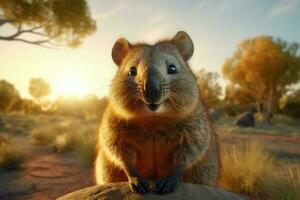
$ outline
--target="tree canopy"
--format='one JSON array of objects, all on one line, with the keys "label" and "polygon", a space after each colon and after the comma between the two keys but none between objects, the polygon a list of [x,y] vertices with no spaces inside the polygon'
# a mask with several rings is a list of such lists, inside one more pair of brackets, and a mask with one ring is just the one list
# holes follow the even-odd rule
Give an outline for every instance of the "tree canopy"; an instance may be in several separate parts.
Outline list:
[{"label": "tree canopy", "polygon": [[1,80],[0,83],[0,111],[4,112],[8,112],[17,100],[20,98],[19,95],[18,91],[15,89],[14,85],[5,80]]},{"label": "tree canopy", "polygon": [[[96,30],[96,23],[91,17],[88,5],[85,0],[0,0],[0,28],[7,24],[11,25],[15,28],[15,32],[6,36],[0,35],[0,40],[13,41],[19,41],[41,46],[46,44],[49,45],[54,45],[58,43],[62,43],[74,47],[78,46],[83,38],[92,33]],[[28,39],[25,34],[30,34],[35,37],[32,39]]]},{"label": "tree canopy", "polygon": [[50,95],[51,91],[51,87],[50,86],[47,82],[40,78],[34,78],[30,80],[29,87],[29,91],[32,96],[38,101],[43,97]]},{"label": "tree canopy", "polygon": [[269,36],[260,36],[250,39],[244,40],[238,47],[233,56],[226,60],[222,68],[222,72],[225,78],[231,81],[232,85],[237,85],[241,90],[253,96],[258,103],[262,105],[264,112],[271,113],[278,102],[279,98],[287,92],[289,86],[299,81],[300,77],[300,57],[298,52],[299,46],[297,43],[290,43],[278,39],[276,40]]}]

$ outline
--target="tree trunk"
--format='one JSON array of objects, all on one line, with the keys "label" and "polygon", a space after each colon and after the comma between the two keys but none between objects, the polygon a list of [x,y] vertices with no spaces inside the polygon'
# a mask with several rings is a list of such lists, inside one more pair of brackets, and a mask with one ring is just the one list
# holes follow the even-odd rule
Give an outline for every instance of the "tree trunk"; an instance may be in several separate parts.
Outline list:
[{"label": "tree trunk", "polygon": [[263,105],[259,100],[256,104],[258,114],[259,113],[263,113]]},{"label": "tree trunk", "polygon": [[272,122],[272,106],[269,102],[265,101],[261,102],[258,102],[256,103],[257,111],[260,116],[262,116],[262,121],[268,124],[271,124]]},{"label": "tree trunk", "polygon": [[264,118],[265,120],[264,121],[268,124],[272,124],[272,119],[273,115],[272,112],[268,111],[267,110],[264,114]]},{"label": "tree trunk", "polygon": [[266,103],[265,101],[264,116],[265,122],[270,125],[271,123],[272,125],[273,111],[272,113],[273,109],[273,105],[272,100],[270,97]]}]

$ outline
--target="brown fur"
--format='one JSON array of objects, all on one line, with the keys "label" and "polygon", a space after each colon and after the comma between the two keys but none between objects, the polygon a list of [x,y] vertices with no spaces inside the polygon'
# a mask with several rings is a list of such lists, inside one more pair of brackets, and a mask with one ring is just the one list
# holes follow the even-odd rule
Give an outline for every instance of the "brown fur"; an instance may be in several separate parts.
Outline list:
[{"label": "brown fur", "polygon": [[[186,61],[193,55],[193,45],[187,34],[180,31],[175,37],[169,40],[161,41],[153,45],[141,44],[132,45],[124,39],[118,40],[113,49],[113,59],[120,68],[112,83],[110,96],[110,102],[103,117],[99,131],[98,144],[98,152],[95,164],[95,174],[97,183],[102,184],[121,181],[127,181],[133,168],[137,171],[138,175],[148,180],[156,180],[170,175],[178,163],[182,166],[181,181],[207,185],[214,185],[218,176],[219,166],[217,140],[216,136],[210,125],[205,107],[202,103],[196,79]],[[162,107],[158,112],[149,112],[146,108],[142,98],[140,89],[149,67],[154,67],[161,78],[160,82],[163,86],[163,94],[160,100]],[[165,71],[166,62],[175,62],[181,72],[175,75],[168,75]],[[136,64],[138,71],[137,77],[133,78],[127,76],[128,68]]]}]

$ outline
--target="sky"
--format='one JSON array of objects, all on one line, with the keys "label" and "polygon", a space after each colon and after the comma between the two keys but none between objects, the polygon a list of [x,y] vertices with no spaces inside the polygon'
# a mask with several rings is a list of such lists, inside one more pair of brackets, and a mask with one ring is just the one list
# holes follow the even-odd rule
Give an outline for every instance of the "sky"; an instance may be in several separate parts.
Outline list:
[{"label": "sky", "polygon": [[[52,99],[65,94],[83,95],[90,93],[100,96],[106,95],[111,81],[117,69],[111,58],[111,49],[115,41],[123,36],[131,42],[146,42],[153,43],[159,39],[171,37],[181,30],[186,31],[191,37],[194,43],[195,51],[190,63],[192,69],[196,72],[201,69],[219,72],[226,58],[231,57],[237,46],[242,40],[261,35],[270,35],[276,38],[280,38],[290,42],[300,42],[300,0],[187,0],[183,1],[177,0],[166,0],[162,1],[156,0],[147,1],[135,0],[88,0],[92,16],[97,22],[97,31],[85,39],[80,47],[76,49],[63,48],[58,50],[42,48],[23,43],[0,41],[0,79],[4,79],[14,84],[22,97],[29,98],[28,87],[30,79],[38,77],[42,78],[49,82],[52,88]],[[7,34],[13,30],[8,26],[0,27],[0,35]],[[221,84],[225,85],[227,81],[221,80]]]}]

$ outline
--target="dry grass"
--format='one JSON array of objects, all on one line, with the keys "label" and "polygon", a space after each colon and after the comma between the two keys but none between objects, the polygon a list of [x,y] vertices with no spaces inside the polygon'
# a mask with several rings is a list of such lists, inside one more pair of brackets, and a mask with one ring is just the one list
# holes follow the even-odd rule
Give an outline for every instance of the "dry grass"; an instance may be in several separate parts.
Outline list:
[{"label": "dry grass", "polygon": [[21,149],[19,149],[16,147],[15,146],[11,140],[6,137],[2,136],[0,136],[0,171],[3,170],[11,170],[20,169],[25,158],[25,156]]},{"label": "dry grass", "polygon": [[299,167],[286,166],[279,168],[274,165],[275,161],[271,155],[265,151],[262,144],[254,140],[242,145],[236,145],[231,147],[227,147],[222,150],[221,157],[221,164],[222,166],[221,171],[220,186],[230,191],[249,195],[258,199],[262,197],[272,200],[300,200],[300,171]]},{"label": "dry grass", "polygon": [[265,176],[272,165],[272,157],[266,152],[261,144],[255,141],[251,141],[241,146],[234,146],[226,148],[222,151],[221,158],[221,178],[220,183],[222,187],[228,190],[240,193],[253,194],[257,193],[259,190],[259,186],[261,178]]},{"label": "dry grass", "polygon": [[285,166],[282,171],[284,172],[284,175],[278,175],[278,173],[274,173],[274,172],[270,173],[268,177],[263,179],[262,180],[261,187],[264,192],[270,199],[275,200],[299,200],[300,198],[300,169],[295,167],[289,166]]}]

